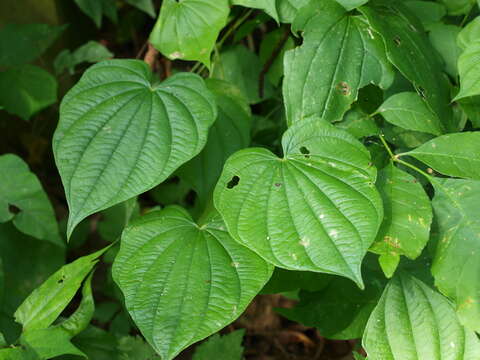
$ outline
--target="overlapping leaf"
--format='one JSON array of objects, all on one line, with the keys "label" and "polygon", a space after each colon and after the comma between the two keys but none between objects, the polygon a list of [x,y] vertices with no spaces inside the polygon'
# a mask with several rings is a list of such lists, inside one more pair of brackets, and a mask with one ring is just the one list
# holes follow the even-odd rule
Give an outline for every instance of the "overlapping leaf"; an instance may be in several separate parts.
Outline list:
[{"label": "overlapping leaf", "polygon": [[321,120],[315,119],[297,123],[285,133],[282,140],[284,157],[279,158],[268,150],[257,148],[242,150],[229,157],[214,193],[214,203],[226,222],[229,232],[237,241],[253,250],[270,262],[277,266],[292,270],[304,270],[337,274],[348,277],[361,284],[360,266],[364,255],[376,236],[383,214],[381,199],[375,187],[376,170],[370,162],[370,154],[353,136]]},{"label": "overlapping leaf", "polygon": [[304,42],[301,46],[286,53],[285,58],[285,77],[283,91],[288,123],[293,123],[314,116],[318,116],[328,121],[340,120],[349,107],[356,99],[360,88],[370,83],[374,83],[382,87],[388,87],[393,80],[393,72],[390,64],[387,60],[383,43],[381,37],[377,34],[359,17],[348,14],[345,9],[334,0],[314,1],[301,9],[293,25],[295,31],[304,30]]},{"label": "overlapping leaf", "polygon": [[160,15],[154,28],[150,36],[150,43],[171,60],[179,59],[200,61],[209,67],[210,65],[210,55],[213,49],[220,30],[225,26],[229,12],[229,0],[184,0],[180,1],[172,0],[165,0],[162,4]]},{"label": "overlapping leaf", "polygon": [[405,153],[416,158],[440,173],[450,176],[475,179],[480,180],[480,132],[466,132],[444,135],[431,140],[423,145],[414,150],[407,153]]},{"label": "overlapping leaf", "polygon": [[430,227],[432,220],[432,210],[430,201],[422,186],[414,177],[390,164],[386,168],[380,171],[377,181],[377,186],[383,199],[385,215],[384,220],[378,234],[376,242],[372,246],[372,251],[381,255],[381,266],[388,275],[392,275],[398,264],[398,259],[401,254],[413,259],[418,258],[430,237]]},{"label": "overlapping leaf", "polygon": [[206,143],[208,128],[215,120],[217,113],[213,97],[200,77],[185,73],[173,76],[160,84],[152,84],[153,78],[148,66],[144,62],[133,60],[112,60],[99,63],[87,70],[80,81],[63,99],[60,111],[60,121],[53,140],[55,158],[65,189],[70,211],[68,233],[85,217],[97,211],[107,208],[153,188],[165,179],[178,167],[198,154]]},{"label": "overlapping leaf", "polygon": [[480,342],[475,333],[464,329],[460,324],[457,318],[453,307],[448,300],[411,275],[401,274],[392,279],[385,290],[377,306],[369,319],[363,339],[363,345],[370,360],[398,360],[402,359],[417,360],[477,360],[480,356]]},{"label": "overlapping leaf", "polygon": [[187,346],[216,332],[237,318],[269,279],[273,268],[256,254],[235,242],[226,231],[220,217],[214,213],[210,215],[199,225],[195,224],[186,211],[178,207],[169,207],[160,212],[151,212],[132,223],[124,232],[119,253],[114,263],[113,272],[115,280],[124,293],[128,311],[147,340],[165,360],[171,360]]}]

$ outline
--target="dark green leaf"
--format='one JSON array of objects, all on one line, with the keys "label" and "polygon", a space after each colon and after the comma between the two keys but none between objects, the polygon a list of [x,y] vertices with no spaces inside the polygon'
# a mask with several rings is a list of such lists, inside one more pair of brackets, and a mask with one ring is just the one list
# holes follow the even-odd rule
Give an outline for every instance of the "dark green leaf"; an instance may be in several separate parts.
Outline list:
[{"label": "dark green leaf", "polygon": [[192,360],[210,360],[214,359],[237,360],[242,360],[243,348],[241,345],[245,331],[242,329],[223,336],[216,334],[212,336],[205,342],[198,346],[193,356]]},{"label": "dark green leaf", "polygon": [[68,50],[63,50],[56,58],[54,64],[56,74],[62,74],[67,68],[70,74],[75,73],[75,66],[84,62],[93,63],[99,62],[113,57],[114,54],[109,51],[106,47],[99,43],[94,41],[89,41],[78,48],[72,53]]},{"label": "dark green leaf", "polygon": [[127,3],[131,5],[148,14],[150,17],[155,18],[156,14],[156,12],[153,4],[153,0],[125,0]]},{"label": "dark green leaf", "polygon": [[341,122],[334,124],[338,127],[347,131],[357,138],[367,137],[369,136],[378,135],[380,131],[373,118],[371,117],[360,108],[355,106],[353,109],[348,111]]},{"label": "dark green leaf", "polygon": [[454,78],[458,77],[457,62],[461,53],[461,49],[457,44],[457,37],[461,29],[459,26],[453,25],[448,25],[441,23],[437,23],[430,26],[429,38],[433,46],[442,57],[445,64],[445,71]]}]

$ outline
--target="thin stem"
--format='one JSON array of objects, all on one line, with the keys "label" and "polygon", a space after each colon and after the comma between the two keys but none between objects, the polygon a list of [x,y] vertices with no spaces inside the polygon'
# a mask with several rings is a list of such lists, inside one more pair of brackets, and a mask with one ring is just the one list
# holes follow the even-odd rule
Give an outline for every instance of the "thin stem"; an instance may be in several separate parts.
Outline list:
[{"label": "thin stem", "polygon": [[392,160],[395,161],[396,157],[397,158],[393,153],[388,144],[384,138],[384,134],[381,134],[379,137],[382,143],[386,149]]}]

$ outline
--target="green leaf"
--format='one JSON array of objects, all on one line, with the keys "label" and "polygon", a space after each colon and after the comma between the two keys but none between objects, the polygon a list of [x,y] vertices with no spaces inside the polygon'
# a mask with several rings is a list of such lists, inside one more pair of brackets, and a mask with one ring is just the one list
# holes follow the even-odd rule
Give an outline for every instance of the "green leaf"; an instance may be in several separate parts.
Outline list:
[{"label": "green leaf", "polygon": [[417,16],[417,17],[428,30],[432,24],[439,23],[446,14],[446,8],[444,4],[429,1],[417,0],[411,1],[404,1],[404,5],[409,8],[410,11]]},{"label": "green leaf", "polygon": [[465,330],[458,321],[453,307],[447,299],[434,291],[418,279],[406,274],[402,274],[393,278],[387,286],[378,304],[369,319],[363,339],[363,345],[370,359],[395,360],[399,359],[420,360],[474,360],[480,358],[480,343],[475,333]]},{"label": "green leaf", "polygon": [[480,40],[470,45],[463,51],[458,60],[458,70],[460,78],[460,91],[453,100],[455,101],[467,97],[478,95],[480,95]]},{"label": "green leaf", "polygon": [[444,131],[444,127],[437,115],[431,111],[427,103],[423,100],[421,96],[414,92],[401,92],[389,97],[380,107],[376,112],[379,113],[383,116],[385,120],[392,124],[405,129],[437,135],[441,135]]},{"label": "green leaf", "polygon": [[363,258],[375,237],[383,217],[381,198],[374,186],[376,171],[370,162],[370,155],[366,148],[351,135],[324,121],[315,119],[300,122],[288,129],[282,140],[284,158],[279,158],[268,150],[260,148],[242,150],[229,157],[214,193],[214,203],[226,222],[229,231],[235,240],[253,250],[272,264],[287,269],[330,273],[345,276],[362,285],[360,266]]},{"label": "green leaf", "polygon": [[218,117],[214,124],[210,130],[207,143],[200,154],[180,168],[177,174],[192,186],[198,195],[203,207],[210,198],[223,168],[224,163],[231,154],[240,149],[247,147],[250,143],[251,113],[247,102],[238,89],[229,83],[216,79],[208,79],[207,86],[214,95],[218,108]]},{"label": "green leaf", "polygon": [[441,0],[445,5],[447,9],[449,15],[461,15],[466,14],[471,10],[475,3],[475,0]]},{"label": "green leaf", "polygon": [[112,22],[116,23],[117,19],[116,5],[114,0],[74,0],[77,5],[87,16],[91,18],[98,28],[100,28],[102,24],[102,18],[105,14]]},{"label": "green leaf", "polygon": [[348,11],[352,10],[365,4],[370,0],[335,0],[341,5]]},{"label": "green leaf", "polygon": [[460,100],[458,103],[472,124],[475,128],[480,128],[480,96],[476,96],[472,97],[468,97]]},{"label": "green leaf", "polygon": [[242,360],[243,348],[241,344],[246,330],[241,329],[226,335],[222,336],[215,334],[208,339],[208,340],[197,347],[192,359],[193,360],[208,360],[215,359]]},{"label": "green leaf", "polygon": [[149,360],[160,359],[150,345],[147,344],[141,337],[137,336],[122,336],[118,341],[118,350],[120,354],[119,360]]},{"label": "green leaf", "polygon": [[152,84],[153,77],[146,63],[135,60],[109,60],[95,65],[85,72],[80,81],[64,96],[60,110],[60,121],[54,136],[53,145],[56,163],[62,178],[70,211],[68,226],[68,236],[80,221],[89,215],[112,206],[151,189],[163,181],[178,167],[198,154],[206,143],[208,129],[217,116],[214,99],[199,76],[187,73],[176,74],[160,84]]},{"label": "green leaf", "polygon": [[156,16],[156,12],[152,0],[125,0],[125,2],[135,7],[149,15],[150,17],[155,18]]},{"label": "green leaf", "polygon": [[430,226],[432,222],[432,209],[429,198],[422,186],[414,177],[390,164],[380,171],[376,184],[382,197],[384,205],[384,220],[377,236],[376,242],[372,246],[371,251],[381,255],[382,268],[388,269],[390,274],[396,267],[395,262],[398,266],[399,255],[404,255],[412,259],[418,258],[430,238]]},{"label": "green leaf", "polygon": [[150,41],[154,47],[171,60],[179,59],[200,61],[210,68],[210,55],[215,45],[219,33],[226,23],[229,12],[229,0],[218,0],[214,1],[206,0],[183,0],[179,2],[175,0],[165,0],[162,4],[160,15],[150,36]]},{"label": "green leaf", "polygon": [[347,279],[341,278],[334,278],[327,287],[320,291],[316,292],[300,291],[300,301],[293,309],[277,309],[278,312],[290,320],[297,322],[309,327],[316,327],[323,336],[329,339],[346,340],[361,338],[369,317],[375,306],[379,298],[383,288],[381,282],[376,280],[368,283],[365,290],[361,290],[352,282]]},{"label": "green leaf", "polygon": [[[69,264],[65,265],[46,280],[40,287],[36,288],[20,306],[15,313],[15,317],[16,321],[22,324],[24,331],[29,331],[41,329],[46,329],[60,314],[72,299],[86,277],[97,262],[97,258],[103,254],[108,248],[108,247],[89,255],[82,257]],[[78,323],[78,319],[74,319],[70,325],[72,328]]]},{"label": "green leaf", "polygon": [[474,44],[479,41],[478,34],[480,30],[480,15],[467,24],[461,31],[458,36],[457,41],[459,47],[464,50],[470,46]]},{"label": "green leaf", "polygon": [[231,1],[232,5],[238,5],[251,8],[262,9],[274,19],[278,22],[279,22],[279,16],[277,10],[277,0],[233,0]]},{"label": "green leaf", "polygon": [[205,222],[196,225],[186,211],[179,207],[168,207],[161,212],[155,211],[147,214],[132,223],[123,233],[120,250],[113,266],[113,276],[125,296],[126,306],[130,314],[146,339],[161,356],[163,360],[171,360],[182,350],[191,344],[216,332],[237,318],[268,280],[272,272],[272,267],[251,251],[235,242],[226,231],[220,217],[212,214]]},{"label": "green leaf", "polygon": [[433,46],[442,57],[445,63],[445,71],[450,75],[455,78],[458,76],[457,63],[459,57],[461,53],[461,49],[457,44],[457,37],[460,32],[461,28],[455,25],[448,25],[441,23],[437,23],[430,26],[429,38]]},{"label": "green leaf", "polygon": [[[259,54],[260,59],[265,67],[274,55],[275,57],[266,75],[273,85],[278,86],[284,74],[283,60],[286,51],[290,50],[295,47],[292,37],[287,34],[288,29],[280,28],[272,31],[265,35],[260,45]],[[278,52],[278,46],[281,46],[280,50]]]},{"label": "green leaf", "polygon": [[367,137],[380,134],[380,130],[376,124],[374,119],[366,113],[359,107],[355,106],[355,107],[347,112],[344,117],[342,121],[335,124],[338,128],[343,129],[347,131],[357,138]]},{"label": "green leaf", "polygon": [[19,67],[15,67],[0,73],[0,103],[8,113],[17,115],[23,119],[27,120],[36,113],[57,101],[57,81],[50,73],[36,66],[30,65],[24,65]]},{"label": "green leaf", "polygon": [[480,181],[453,179],[436,179],[433,183],[435,190],[435,196],[433,200],[433,204],[438,230],[438,242],[432,270],[435,279],[435,283],[442,293],[456,300],[458,314],[461,322],[473,330],[480,331],[480,297],[478,276],[480,273],[478,267],[480,251],[480,222],[478,216],[480,209],[480,203],[477,198],[480,193]]},{"label": "green leaf", "polygon": [[20,66],[33,61],[39,57],[46,49],[50,47],[65,29],[67,26],[52,26],[45,24],[7,24],[0,29],[0,67]]},{"label": "green leaf", "polygon": [[[27,164],[20,158],[13,154],[0,155],[0,222],[4,222],[12,220],[14,225],[22,232],[39,239],[48,241],[58,246],[62,247],[66,246],[60,236],[53,208],[37,177],[29,169]],[[12,212],[12,205],[19,213]]]},{"label": "green leaf", "polygon": [[102,216],[97,225],[97,229],[100,236],[105,240],[109,242],[113,242],[119,239],[123,230],[131,220],[139,216],[140,209],[136,197],[133,198],[102,211],[101,216]]},{"label": "green leaf", "polygon": [[261,292],[263,294],[275,294],[295,291],[301,289],[313,292],[324,289],[333,278],[329,275],[305,271],[292,271],[279,268],[275,268],[272,276]]},{"label": "green leaf", "polygon": [[350,16],[343,7],[333,0],[326,0],[321,2],[313,1],[307,6],[301,9],[293,25],[294,31],[303,30],[304,40],[302,46],[287,52],[284,59],[285,75],[283,90],[288,124],[311,117],[317,116],[329,121],[340,120],[353,102],[357,100],[358,90],[370,83],[374,83],[383,88],[389,87],[393,80],[393,72],[389,63],[386,58],[384,47],[380,36],[374,33],[359,16]]},{"label": "green leaf", "polygon": [[431,140],[418,148],[414,150],[404,154],[412,156],[421,161],[440,173],[449,176],[476,179],[480,179],[480,132],[466,132],[444,135]]},{"label": "green leaf", "polygon": [[436,56],[432,56],[435,52],[427,37],[421,24],[415,16],[404,6],[399,1],[375,0],[360,8],[361,12],[366,16],[371,27],[383,36],[388,58],[413,85],[417,91],[426,101],[448,131],[455,131],[456,127],[450,106],[450,90],[449,85],[445,78],[440,75],[443,67]]},{"label": "green leaf", "polygon": [[84,62],[94,63],[111,58],[114,56],[106,47],[99,43],[94,41],[89,41],[75,50],[73,53],[66,49],[59,53],[55,60],[54,65],[56,74],[62,74],[67,68],[70,74],[74,74],[75,70],[75,66]]},{"label": "green leaf", "polygon": [[400,148],[415,148],[422,145],[436,136],[430,134],[408,130],[392,125],[388,123],[384,123],[382,130],[383,130],[386,139],[391,143],[395,145]]},{"label": "green leaf", "polygon": [[239,88],[242,93],[248,100],[249,104],[255,104],[272,96],[273,88],[268,79],[265,80],[263,96],[260,96],[260,76],[263,66],[259,57],[254,53],[242,45],[237,45],[222,52],[214,64],[212,71],[212,77],[225,80]]}]

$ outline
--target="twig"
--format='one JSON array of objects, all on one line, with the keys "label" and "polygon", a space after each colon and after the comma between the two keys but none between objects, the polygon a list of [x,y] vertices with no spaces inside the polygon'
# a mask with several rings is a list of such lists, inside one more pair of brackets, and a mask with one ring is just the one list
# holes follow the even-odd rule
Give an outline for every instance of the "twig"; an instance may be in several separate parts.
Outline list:
[{"label": "twig", "polygon": [[149,65],[151,69],[154,69],[154,65],[157,57],[158,55],[158,50],[156,50],[149,42],[148,45],[148,49],[144,57],[144,61]]}]

